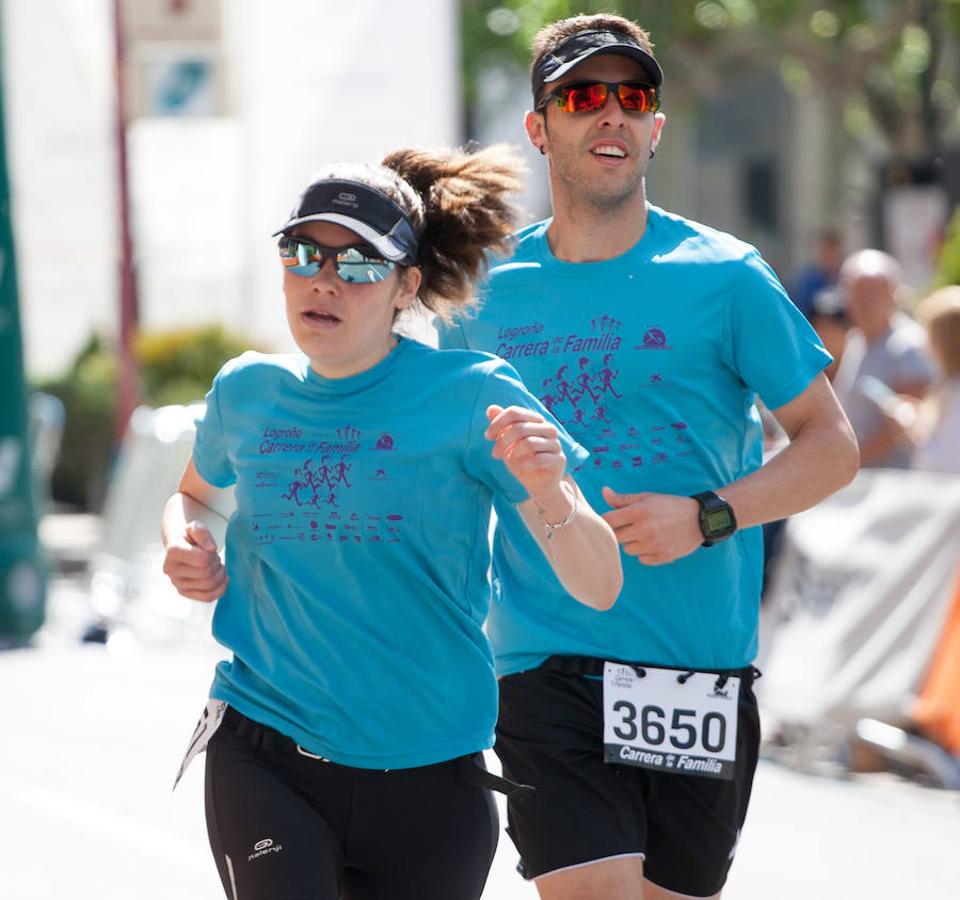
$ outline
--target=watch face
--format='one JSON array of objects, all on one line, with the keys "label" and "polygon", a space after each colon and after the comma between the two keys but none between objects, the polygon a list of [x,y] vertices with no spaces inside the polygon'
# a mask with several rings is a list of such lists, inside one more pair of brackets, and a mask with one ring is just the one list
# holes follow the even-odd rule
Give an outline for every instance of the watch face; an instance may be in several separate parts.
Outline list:
[{"label": "watch face", "polygon": [[715,510],[707,511],[704,516],[705,525],[710,534],[721,533],[729,529],[733,526],[733,517],[728,509],[723,508]]}]

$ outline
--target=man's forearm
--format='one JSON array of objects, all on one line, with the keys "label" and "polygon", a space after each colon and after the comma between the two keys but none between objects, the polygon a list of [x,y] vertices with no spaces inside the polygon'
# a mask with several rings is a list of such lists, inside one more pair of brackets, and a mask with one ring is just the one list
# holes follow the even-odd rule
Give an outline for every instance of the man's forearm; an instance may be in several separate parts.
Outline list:
[{"label": "man's forearm", "polygon": [[811,507],[851,481],[858,471],[859,459],[852,433],[834,426],[804,429],[781,451],[760,469],[718,491],[732,506],[740,529],[788,517]]}]

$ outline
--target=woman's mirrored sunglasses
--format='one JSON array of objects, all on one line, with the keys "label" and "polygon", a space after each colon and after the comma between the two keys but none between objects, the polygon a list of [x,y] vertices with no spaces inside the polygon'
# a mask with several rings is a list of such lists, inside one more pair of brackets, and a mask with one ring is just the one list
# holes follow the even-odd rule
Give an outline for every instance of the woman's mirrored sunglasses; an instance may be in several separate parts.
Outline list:
[{"label": "woman's mirrored sunglasses", "polygon": [[652,85],[637,81],[610,83],[599,81],[587,81],[562,85],[548,94],[538,109],[543,109],[552,98],[560,110],[571,113],[596,111],[604,107],[611,93],[616,96],[623,110],[633,112],[657,112],[660,107],[659,89]]},{"label": "woman's mirrored sunglasses", "polygon": [[369,244],[360,244],[341,247],[327,247],[301,237],[284,235],[279,240],[280,261],[286,270],[303,277],[311,277],[317,274],[328,259],[332,261],[338,277],[346,283],[370,283],[384,281],[396,266],[395,262],[384,259]]}]

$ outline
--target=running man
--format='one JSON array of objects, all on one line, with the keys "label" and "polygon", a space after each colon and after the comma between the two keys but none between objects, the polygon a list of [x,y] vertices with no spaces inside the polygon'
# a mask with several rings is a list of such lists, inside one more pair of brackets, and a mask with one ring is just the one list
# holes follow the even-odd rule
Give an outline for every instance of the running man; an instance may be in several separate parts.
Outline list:
[{"label": "running man", "polygon": [[[519,232],[512,257],[491,267],[479,315],[442,330],[442,346],[496,351],[498,329],[537,325],[537,343],[520,336],[503,349],[528,385],[539,385],[568,366],[605,372],[601,416],[587,392],[578,398],[588,414],[563,419],[571,435],[593,455],[576,475],[590,503],[605,513],[623,548],[625,587],[614,610],[603,614],[560,600],[564,592],[507,504],[500,503],[493,562],[497,594],[489,625],[500,677],[501,705],[496,747],[507,777],[537,787],[533,796],[508,804],[510,832],[521,854],[521,870],[546,900],[651,900],[718,897],[727,876],[747,807],[759,746],[758,714],[753,693],[762,559],[761,525],[810,507],[851,480],[859,464],[855,438],[822,371],[831,359],[754,247],[647,203],[644,175],[662,136],[665,119],[659,108],[663,75],[645,30],[618,15],[579,16],[547,25],[533,40],[533,109],[525,118],[526,134],[548,161],[554,217]],[[792,439],[790,445],[763,467],[758,394]]]}]

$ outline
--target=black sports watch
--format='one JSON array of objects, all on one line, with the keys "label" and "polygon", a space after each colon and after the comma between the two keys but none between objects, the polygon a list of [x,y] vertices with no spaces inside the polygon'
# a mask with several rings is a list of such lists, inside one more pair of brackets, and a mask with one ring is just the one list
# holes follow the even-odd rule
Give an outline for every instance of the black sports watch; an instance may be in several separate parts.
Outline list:
[{"label": "black sports watch", "polygon": [[691,496],[699,505],[699,526],[704,538],[702,545],[709,547],[730,537],[737,529],[737,524],[733,509],[729,503],[712,491],[706,491]]}]

